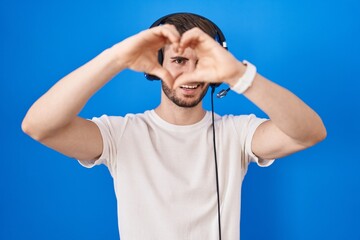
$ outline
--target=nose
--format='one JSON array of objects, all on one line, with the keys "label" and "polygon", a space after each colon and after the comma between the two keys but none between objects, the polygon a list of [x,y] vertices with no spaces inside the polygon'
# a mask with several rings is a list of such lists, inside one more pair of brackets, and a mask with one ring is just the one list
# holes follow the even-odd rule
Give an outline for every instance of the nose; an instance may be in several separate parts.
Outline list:
[{"label": "nose", "polygon": [[198,60],[190,60],[187,65],[185,71],[187,72],[191,72],[195,70],[198,62]]}]

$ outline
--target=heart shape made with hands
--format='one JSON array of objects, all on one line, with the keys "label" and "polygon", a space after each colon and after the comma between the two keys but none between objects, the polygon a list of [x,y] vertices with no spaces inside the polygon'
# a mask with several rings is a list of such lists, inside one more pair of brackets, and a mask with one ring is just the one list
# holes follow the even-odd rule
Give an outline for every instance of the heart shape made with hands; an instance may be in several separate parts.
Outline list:
[{"label": "heart shape made with hands", "polygon": [[[153,52],[151,58],[147,57],[142,65],[150,66],[151,71],[146,71],[150,74],[156,75],[160,78],[170,87],[174,89],[183,84],[191,82],[198,82],[219,83],[224,82],[230,73],[234,71],[232,66],[237,66],[237,60],[217,42],[207,34],[198,28],[193,28],[180,35],[173,25],[163,25],[148,30],[152,31],[151,38],[147,35],[144,35],[144,39],[147,45],[137,46],[141,49],[149,49],[150,44],[155,45],[150,49],[159,49],[167,45],[173,49],[177,54],[181,56],[187,48],[191,48],[195,52],[197,59],[196,65],[193,71],[183,72],[174,79],[167,69],[159,64]],[[141,51],[141,54],[146,55],[146,51]]]},{"label": "heart shape made with hands", "polygon": [[194,28],[189,30],[182,35],[179,42],[177,52],[182,55],[186,48],[190,48],[195,51],[198,61],[193,71],[185,72],[178,76],[173,83],[172,88],[176,88],[181,85],[191,82],[196,82],[219,83],[226,82],[239,74],[239,66],[243,66],[230,52],[226,50],[217,42],[207,34],[198,28]]}]

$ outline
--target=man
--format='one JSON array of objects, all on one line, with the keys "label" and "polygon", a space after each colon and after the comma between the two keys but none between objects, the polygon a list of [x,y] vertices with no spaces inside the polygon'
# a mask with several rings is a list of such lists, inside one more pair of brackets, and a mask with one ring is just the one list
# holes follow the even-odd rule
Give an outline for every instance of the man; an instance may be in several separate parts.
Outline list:
[{"label": "man", "polygon": [[[319,116],[308,106],[292,93],[258,74],[253,64],[239,61],[214,39],[217,30],[215,25],[207,19],[193,14],[173,14],[163,20],[160,24],[130,37],[108,49],[58,82],[30,108],[22,124],[23,131],[44,144],[68,156],[79,160],[83,165],[90,167],[103,163],[108,167],[113,177],[118,204],[119,227],[121,239],[235,239],[239,239],[241,183],[246,173],[248,163],[252,161],[263,167],[269,165],[276,159],[310,147],[325,138],[326,130]],[[123,117],[107,116],[86,120],[77,116],[90,97],[118,73],[127,68],[157,76],[162,80],[161,102],[157,108],[141,114],[129,114]],[[234,91],[243,94],[269,116],[269,120],[257,118],[253,115],[215,117],[215,123],[211,122],[211,113],[203,109],[202,100],[210,84],[217,84],[222,82],[228,84]],[[214,152],[217,148],[218,166],[214,167]],[[213,144],[212,123],[215,128],[216,138]],[[159,48],[162,58],[159,63],[158,54]],[[217,198],[217,184],[219,189]]]}]

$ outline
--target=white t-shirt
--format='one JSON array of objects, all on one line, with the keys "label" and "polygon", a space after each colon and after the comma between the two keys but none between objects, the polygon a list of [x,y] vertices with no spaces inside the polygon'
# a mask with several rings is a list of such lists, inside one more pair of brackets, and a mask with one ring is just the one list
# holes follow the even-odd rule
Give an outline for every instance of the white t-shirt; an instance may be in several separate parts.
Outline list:
[{"label": "white t-shirt", "polygon": [[[100,164],[105,164],[113,177],[118,209],[118,221],[121,240],[218,240],[217,203],[215,167],[211,112],[207,112],[204,118],[196,124],[183,126],[173,125],[160,118],[152,109],[142,114],[129,114],[124,117],[111,117],[104,115],[99,118],[91,119],[99,126],[103,139],[103,153],[97,161],[81,161],[82,166],[89,167]],[[261,166],[269,166],[274,161],[261,161],[251,152],[251,141],[256,128],[266,119],[258,119],[253,115],[247,115],[235,116],[229,115],[221,117],[216,114],[215,118],[217,155],[219,178],[222,239],[231,240],[238,240],[240,236],[240,222],[241,188],[243,179],[246,173],[248,164],[252,161],[257,162]]]}]

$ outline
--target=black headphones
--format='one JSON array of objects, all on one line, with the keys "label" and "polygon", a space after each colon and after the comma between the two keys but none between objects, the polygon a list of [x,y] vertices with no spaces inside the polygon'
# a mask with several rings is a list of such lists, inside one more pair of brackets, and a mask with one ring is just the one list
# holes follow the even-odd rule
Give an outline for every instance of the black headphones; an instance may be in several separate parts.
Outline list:
[{"label": "black headphones", "polygon": [[[213,26],[216,31],[216,34],[214,38],[219,44],[227,50],[228,49],[227,47],[226,40],[224,35],[218,26],[210,20],[202,16],[196,14],[190,13],[183,12],[179,13],[176,13],[170,14],[160,18],[151,25],[150,28],[154,27],[159,26],[165,23],[168,18],[179,14],[186,14],[194,16],[199,18],[208,22]],[[146,79],[153,81],[154,80],[160,80],[160,78],[154,75],[144,73]],[[158,52],[158,60],[161,65],[163,62],[163,51],[160,49]],[[215,87],[216,87],[220,85],[222,83],[218,83],[214,84],[210,84]]]}]

